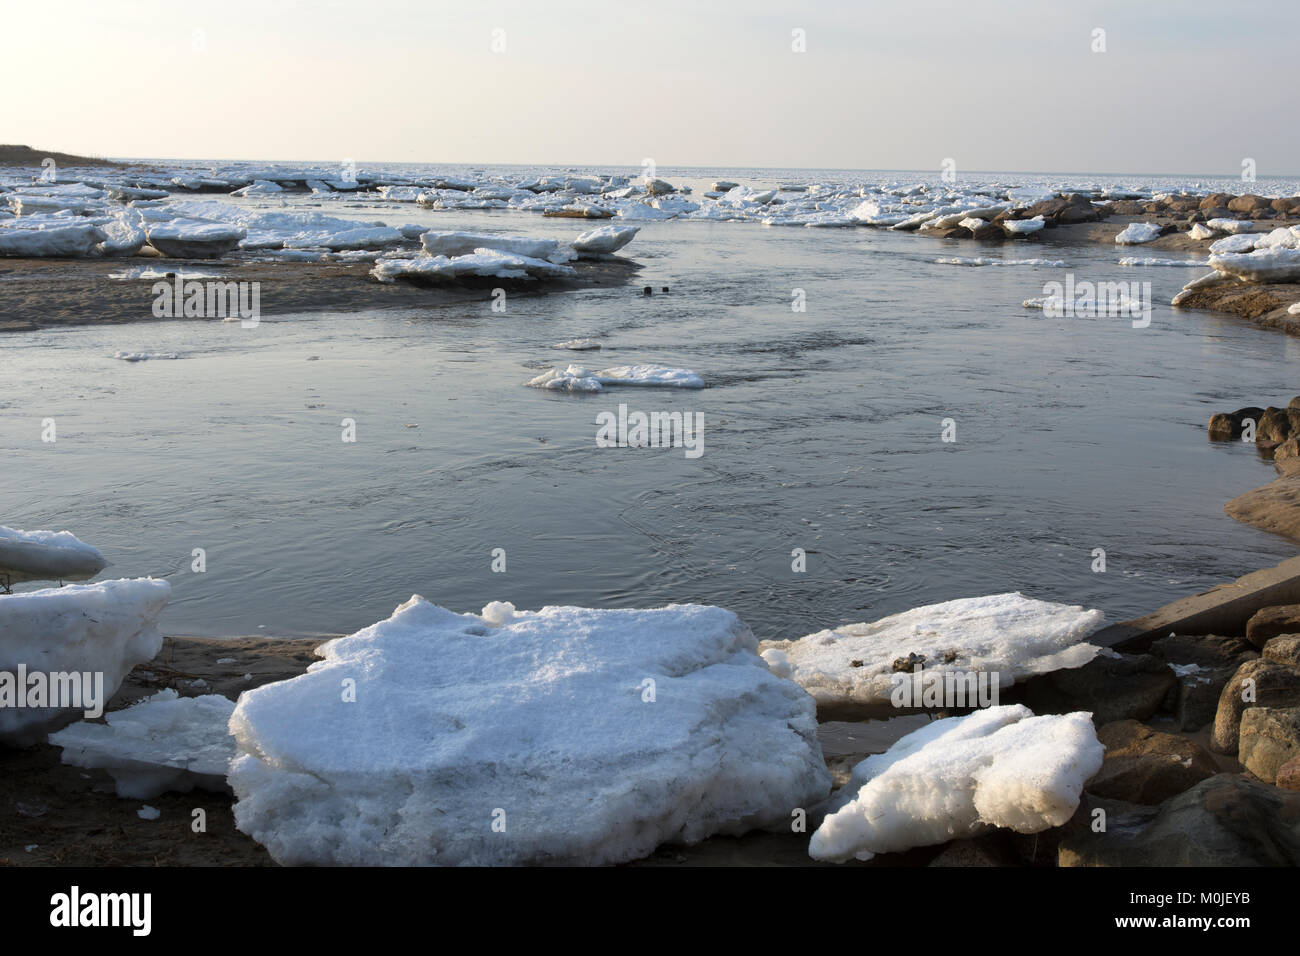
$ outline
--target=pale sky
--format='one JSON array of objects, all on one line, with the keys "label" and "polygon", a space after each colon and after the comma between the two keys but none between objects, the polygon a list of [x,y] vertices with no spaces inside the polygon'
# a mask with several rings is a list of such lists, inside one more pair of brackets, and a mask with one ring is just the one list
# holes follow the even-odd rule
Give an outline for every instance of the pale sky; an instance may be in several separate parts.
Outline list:
[{"label": "pale sky", "polygon": [[[1243,158],[1255,159],[1258,177],[1299,174],[1300,0],[927,0],[780,3],[769,0],[443,2],[439,0],[66,0],[5,4],[5,54],[0,60],[0,142],[114,157],[571,165],[679,166],[936,169],[949,157],[959,170],[1239,175]],[[804,30],[806,52],[794,52],[794,30]],[[1105,52],[1092,52],[1097,28],[1105,31]]]}]

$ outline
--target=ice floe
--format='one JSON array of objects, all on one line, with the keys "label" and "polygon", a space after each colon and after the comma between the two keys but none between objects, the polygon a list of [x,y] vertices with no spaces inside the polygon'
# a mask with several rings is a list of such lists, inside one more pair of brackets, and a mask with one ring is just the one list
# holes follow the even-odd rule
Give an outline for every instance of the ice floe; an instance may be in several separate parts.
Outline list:
[{"label": "ice floe", "polygon": [[195,788],[227,793],[226,775],[229,763],[235,754],[235,744],[227,726],[235,704],[220,694],[183,698],[169,688],[123,710],[106,713],[106,724],[80,722],[50,735],[48,743],[63,748],[62,762],[73,766],[106,770],[113,777],[117,796],[145,800],[169,791],[185,793]]},{"label": "ice floe", "polygon": [[935,260],[936,264],[958,265],[975,267],[988,266],[1027,266],[1064,267],[1066,264],[1064,260],[1053,260],[1038,258],[1016,259],[1009,259],[989,257],[948,257]]},{"label": "ice floe", "polygon": [[384,258],[377,261],[370,274],[380,282],[391,283],[399,279],[436,284],[450,282],[469,277],[484,277],[529,280],[543,278],[569,277],[575,274],[573,267],[531,257],[482,248],[469,254],[450,257],[443,255],[425,255],[407,258]]},{"label": "ice floe", "polygon": [[1178,260],[1159,258],[1124,257],[1119,260],[1119,266],[1126,267],[1203,267],[1208,265],[1207,260]]},{"label": "ice floe", "polygon": [[481,233],[428,231],[419,238],[424,252],[432,256],[461,257],[486,250],[532,259],[545,260],[560,263],[572,258],[570,253],[560,251],[558,240],[517,236],[505,236]]},{"label": "ice floe", "polygon": [[146,352],[135,352],[119,351],[114,353],[113,358],[119,360],[129,362],[137,362],[153,360],[178,360],[183,357],[176,353]]},{"label": "ice floe", "polygon": [[897,685],[895,663],[899,658],[916,662],[927,674],[986,673],[1002,688],[1034,674],[1083,666],[1100,650],[1084,640],[1102,624],[1103,612],[1028,598],[1017,592],[956,600],[920,607],[871,622],[839,626],[792,640],[763,642],[759,652],[776,674],[793,680],[811,693],[821,710],[861,712],[865,717],[897,711],[890,696]]},{"label": "ice floe", "polygon": [[639,226],[619,226],[609,225],[584,232],[571,242],[572,248],[581,256],[599,256],[610,255],[627,245],[639,231]]},{"label": "ice floe", "polygon": [[978,835],[992,827],[1003,827],[1021,833],[1037,833],[1066,823],[1077,809],[1084,784],[1101,768],[1104,752],[1088,712],[1035,717],[1023,704],[988,708],[965,716],[940,719],[899,739],[887,752],[869,757],[854,768],[849,781],[831,800],[831,810],[811,838],[809,852],[814,859],[840,862]]},{"label": "ice floe", "polygon": [[48,675],[78,677],[84,704],[64,706],[0,706],[0,743],[27,746],[88,712],[83,699],[92,691],[84,685],[95,684],[100,708],[117,690],[124,676],[136,665],[151,660],[161,648],[162,636],[155,625],[171,593],[167,581],[151,579],[112,580],[0,596],[0,674],[25,672],[28,676],[45,675],[50,692],[54,689]]},{"label": "ice floe", "polygon": [[223,223],[181,218],[147,225],[146,230],[149,244],[164,255],[176,258],[217,258],[234,249],[247,234],[246,228]]},{"label": "ice floe", "polygon": [[736,834],[783,821],[827,795],[830,781],[818,747],[812,701],[798,687],[771,674],[754,653],[755,639],[735,614],[716,607],[672,606],[655,610],[593,610],[563,606],[522,613],[496,602],[479,614],[457,614],[414,596],[385,621],[320,647],[323,658],[304,675],[244,692],[229,723],[239,751],[229,770],[236,824],[285,864],[606,864],[643,857],[663,842],[694,843],[716,833]]},{"label": "ice floe", "polygon": [[84,257],[92,255],[110,236],[94,222],[71,223],[67,220],[41,219],[34,217],[25,217],[0,223],[0,256],[41,258]]},{"label": "ice floe", "polygon": [[82,541],[67,531],[24,531],[0,525],[0,583],[9,584],[34,580],[57,581],[79,581],[92,577],[104,568],[107,563],[98,549]]},{"label": "ice floe", "polygon": [[701,376],[691,370],[652,364],[636,364],[593,370],[580,365],[570,365],[562,369],[553,368],[528,381],[527,386],[552,390],[584,392],[598,392],[611,385],[672,387],[697,389],[705,386]]},{"label": "ice floe", "polygon": [[1161,225],[1153,223],[1135,223],[1130,224],[1115,237],[1115,242],[1119,244],[1143,244],[1159,238],[1163,230]]}]

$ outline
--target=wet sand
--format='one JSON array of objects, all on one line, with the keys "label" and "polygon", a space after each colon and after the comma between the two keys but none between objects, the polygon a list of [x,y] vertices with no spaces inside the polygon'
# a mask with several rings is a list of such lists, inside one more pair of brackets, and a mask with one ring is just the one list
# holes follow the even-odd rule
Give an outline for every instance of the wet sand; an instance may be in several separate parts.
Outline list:
[{"label": "wet sand", "polygon": [[620,286],[633,279],[641,265],[625,258],[575,262],[577,277],[542,281],[484,279],[435,287],[421,286],[403,281],[383,285],[368,276],[372,263],[267,263],[235,259],[195,260],[136,257],[117,259],[0,259],[0,331],[29,331],[41,328],[91,324],[116,324],[140,321],[222,321],[218,318],[158,319],[153,312],[155,279],[113,280],[108,274],[147,265],[160,272],[176,269],[219,272],[221,281],[260,282],[260,309],[263,316],[321,311],[359,311],[377,309],[420,309],[490,301],[493,288],[500,287],[515,295],[536,296],[598,286]]}]

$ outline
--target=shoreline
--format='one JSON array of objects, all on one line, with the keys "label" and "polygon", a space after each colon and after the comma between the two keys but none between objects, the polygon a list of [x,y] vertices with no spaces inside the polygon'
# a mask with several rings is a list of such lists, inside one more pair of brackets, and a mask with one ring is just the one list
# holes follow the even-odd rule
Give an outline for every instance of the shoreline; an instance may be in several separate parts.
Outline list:
[{"label": "shoreline", "polygon": [[[163,814],[158,820],[141,820],[136,813],[145,802],[116,796],[111,777],[103,770],[86,771],[61,763],[59,747],[44,742],[26,749],[0,749],[0,798],[17,812],[0,819],[0,866],[188,865],[276,866],[266,849],[234,826],[233,795],[201,791],[165,793],[146,802]],[[1058,866],[1058,845],[1078,841],[1099,798],[1086,787],[1077,812],[1066,824],[1035,836],[1003,831],[880,855],[868,862],[824,863],[808,858],[808,834],[755,830],[738,837],[716,835],[692,845],[663,844],[647,856],[622,866],[957,866]],[[113,712],[169,686],[185,696],[218,693],[234,701],[242,691],[300,675],[318,658],[316,648],[339,634],[314,638],[167,636],[158,656],[130,672],[105,709]],[[1146,657],[1153,641],[1168,634],[1203,635],[1244,632],[1247,620],[1261,608],[1300,600],[1300,560],[1298,556],[1207,590],[1176,600],[1144,616],[1106,626],[1088,639],[1134,660]],[[869,755],[884,752],[896,739],[928,722],[935,715],[919,712],[886,719],[843,720],[841,713],[818,712],[818,741],[836,786],[844,785],[853,766]],[[1213,723],[1193,730],[1180,730],[1169,717],[1153,714],[1142,723],[1162,739],[1212,760],[1216,779],[1235,786],[1260,785],[1234,755],[1212,751]],[[1043,694],[1045,675],[1024,680],[1007,689],[1005,703]],[[198,807],[207,815],[207,833],[194,834],[188,823]],[[1128,813],[1140,810],[1136,804],[1111,801]]]},{"label": "shoreline", "polygon": [[172,279],[108,279],[108,274],[143,264],[156,268],[161,273],[192,268],[220,270],[219,281],[260,282],[261,315],[285,315],[312,311],[353,312],[376,310],[437,308],[461,304],[491,302],[492,288],[503,287],[513,295],[532,297],[586,288],[626,286],[642,267],[628,258],[575,261],[577,277],[533,281],[496,279],[434,287],[405,282],[381,283],[369,277],[372,263],[274,263],[230,259],[208,260],[133,257],[118,259],[0,259],[0,289],[4,289],[5,309],[0,321],[0,332],[40,331],[44,329],[162,321],[221,322],[221,318],[155,317],[153,283]]}]

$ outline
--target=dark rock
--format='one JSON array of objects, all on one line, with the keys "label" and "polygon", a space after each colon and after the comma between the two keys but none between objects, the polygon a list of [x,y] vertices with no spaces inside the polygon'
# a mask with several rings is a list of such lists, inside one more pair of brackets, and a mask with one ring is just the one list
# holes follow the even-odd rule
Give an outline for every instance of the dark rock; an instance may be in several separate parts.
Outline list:
[{"label": "dark rock", "polygon": [[1300,707],[1254,707],[1245,711],[1241,720],[1238,760],[1244,767],[1265,783],[1273,783],[1281,766],[1294,757],[1300,756]]},{"label": "dark rock", "polygon": [[1176,729],[1182,732],[1196,732],[1213,723],[1216,717],[1223,689],[1236,671],[1236,666],[1227,666],[1179,676],[1172,707]]},{"label": "dark rock", "polygon": [[1205,667],[1237,666],[1245,661],[1259,656],[1258,652],[1242,638],[1213,635],[1171,635],[1151,643],[1151,652],[1171,664],[1195,664]]},{"label": "dark rock", "polygon": [[1300,433],[1300,410],[1292,409],[1281,409],[1270,406],[1264,412],[1257,424],[1256,441],[1262,445],[1275,445],[1283,442],[1296,433]]},{"label": "dark rock", "polygon": [[1300,603],[1290,605],[1277,605],[1260,609],[1247,621],[1245,640],[1256,648],[1261,648],[1274,637],[1283,634],[1300,633]]},{"label": "dark rock", "polygon": [[1238,774],[1218,774],[1154,807],[1142,807],[1127,812],[1107,813],[1104,832],[1093,832],[1090,827],[1077,825],[1061,841],[1058,854],[1059,866],[1300,866],[1300,793],[1280,790]]},{"label": "dark rock", "polygon": [[1209,422],[1209,434],[1211,439],[1235,439],[1241,436],[1244,422],[1248,419],[1258,424],[1260,418],[1264,413],[1265,409],[1251,406],[1242,408],[1232,413],[1219,413],[1212,416]]},{"label": "dark rock", "polygon": [[1225,685],[1219,699],[1210,746],[1216,752],[1232,755],[1237,755],[1242,714],[1248,709],[1259,706],[1270,707],[1300,707],[1300,670],[1261,659],[1243,663]]},{"label": "dark rock", "polygon": [[1199,204],[1199,209],[1204,212],[1211,210],[1216,210],[1222,208],[1226,210],[1227,203],[1233,198],[1231,194],[1225,193],[1213,193],[1201,200]]},{"label": "dark rock", "polygon": [[1008,867],[1021,865],[1018,856],[1000,831],[973,839],[956,840],[950,843],[926,865],[932,867]]},{"label": "dark rock", "polygon": [[974,229],[971,236],[973,239],[980,240],[1001,239],[1005,238],[1005,234],[1000,226],[993,222],[986,222],[985,224]]},{"label": "dark rock", "polygon": [[1157,804],[1216,774],[1219,768],[1213,755],[1199,745],[1176,735],[1157,731],[1135,720],[1125,720],[1104,725],[1096,733],[1106,750],[1102,768],[1086,785],[1088,792],[1103,797],[1141,804]]},{"label": "dark rock", "polygon": [[1037,676],[1026,682],[1023,690],[1025,702],[1036,714],[1090,711],[1097,726],[1125,719],[1147,720],[1156,712],[1165,696],[1176,683],[1175,674],[1166,663],[1149,654],[1110,656],[1104,651],[1085,666]]}]

